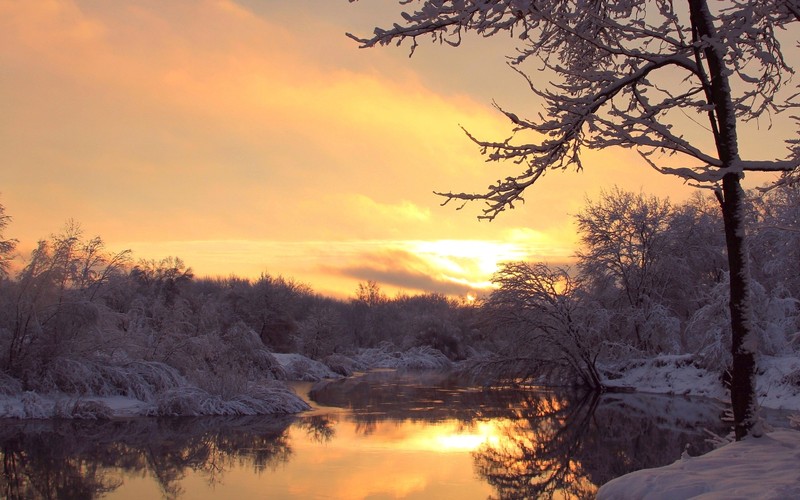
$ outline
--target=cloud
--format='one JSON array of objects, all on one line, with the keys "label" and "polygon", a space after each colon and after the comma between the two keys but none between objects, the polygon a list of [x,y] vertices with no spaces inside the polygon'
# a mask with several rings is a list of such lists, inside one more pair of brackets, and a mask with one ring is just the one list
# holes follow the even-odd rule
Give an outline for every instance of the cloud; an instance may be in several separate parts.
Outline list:
[{"label": "cloud", "polygon": [[[14,84],[4,89],[7,118],[0,160],[15,167],[6,186],[8,208],[20,217],[21,239],[36,239],[60,223],[64,213],[94,227],[109,239],[159,240],[166,237],[190,240],[220,238],[261,239],[267,235],[288,238],[348,237],[331,229],[354,227],[353,218],[371,218],[368,228],[388,228],[401,219],[429,220],[437,201],[429,191],[458,167],[477,164],[474,147],[456,126],[466,122],[482,129],[497,128],[503,120],[486,106],[464,96],[445,96],[430,91],[411,70],[396,70],[386,76],[369,67],[374,57],[357,58],[358,49],[334,27],[316,37],[300,37],[295,31],[226,1],[80,4],[42,1],[0,5],[0,48],[6,69],[14,75]],[[387,235],[379,232],[358,237],[379,238]]]},{"label": "cloud", "polygon": [[452,296],[464,296],[468,293],[475,290],[476,286],[466,280],[459,282],[452,279],[447,279],[433,266],[422,258],[403,250],[394,249],[361,254],[360,259],[363,263],[359,265],[346,265],[339,267],[324,267],[325,271],[354,279],[360,282],[371,280],[386,288],[414,293],[440,293]]},{"label": "cloud", "polygon": [[528,96],[524,82],[505,83],[502,57],[497,60],[500,70],[483,60],[497,56],[496,46],[468,45],[455,50],[427,47],[409,61],[406,49],[361,50],[342,34],[371,24],[390,8],[377,2],[350,8],[331,3],[242,1],[247,7],[228,0],[107,2],[39,0],[0,3],[0,71],[11,76],[0,88],[5,117],[0,122],[0,163],[5,165],[2,201],[13,220],[6,234],[30,245],[73,217],[90,233],[102,236],[111,248],[132,248],[139,257],[180,256],[200,274],[236,274],[253,277],[264,271],[299,278],[321,291],[342,294],[355,288],[355,280],[372,279],[402,289],[458,293],[469,288],[485,286],[498,262],[509,259],[566,261],[577,241],[570,218],[591,195],[614,179],[669,191],[670,187],[655,171],[642,178],[625,170],[636,154],[628,152],[588,155],[584,174],[548,174],[529,192],[523,209],[509,211],[490,224],[475,221],[482,205],[475,203],[458,212],[431,193],[435,190],[473,191],[497,178],[516,173],[520,165],[486,165],[459,125],[480,137],[495,139],[508,135],[508,121],[488,105],[495,89],[520,88]]}]

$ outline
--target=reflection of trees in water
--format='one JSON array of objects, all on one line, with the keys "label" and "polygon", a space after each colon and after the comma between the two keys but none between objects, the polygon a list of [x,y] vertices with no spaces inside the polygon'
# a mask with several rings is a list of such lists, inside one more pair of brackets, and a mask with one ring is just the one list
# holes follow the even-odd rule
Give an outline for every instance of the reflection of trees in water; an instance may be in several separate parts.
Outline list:
[{"label": "reflection of trees in water", "polygon": [[322,415],[316,415],[314,416],[306,417],[299,420],[296,424],[305,430],[307,435],[312,442],[319,443],[326,443],[333,439],[335,435],[335,424],[328,416]]},{"label": "reflection of trees in water", "polygon": [[593,498],[598,486],[616,477],[639,469],[666,465],[678,459],[686,446],[693,455],[709,451],[710,446],[705,439],[704,428],[721,433],[724,428],[719,418],[719,410],[713,406],[682,398],[635,394],[585,395],[581,398],[561,396],[553,393],[531,393],[508,415],[509,421],[504,431],[505,438],[498,443],[487,443],[474,453],[475,470],[495,488],[499,497],[505,499],[528,498]]},{"label": "reflection of trees in water", "polygon": [[616,477],[638,469],[666,465],[678,459],[686,446],[693,456],[710,450],[704,429],[721,434],[726,432],[717,406],[697,399],[643,394],[580,394],[538,389],[510,388],[493,389],[469,388],[460,377],[441,374],[415,374],[373,373],[361,377],[319,383],[309,394],[319,404],[349,408],[359,434],[370,435],[381,421],[404,420],[432,422],[446,420],[463,422],[466,428],[473,422],[492,420],[503,424],[504,439],[486,444],[474,453],[475,469],[504,498],[593,497],[598,486]]},{"label": "reflection of trees in water", "polygon": [[510,420],[503,430],[505,439],[496,444],[486,444],[474,453],[475,467],[479,475],[483,477],[494,487],[501,498],[548,498],[559,492],[568,498],[590,497],[597,489],[588,481],[579,461],[579,449],[585,439],[598,398],[591,393],[576,402],[551,393],[529,395],[509,415]]},{"label": "reflection of trees in water", "polygon": [[495,390],[468,386],[462,376],[438,372],[406,373],[386,372],[373,372],[359,377],[320,382],[310,392],[309,397],[321,405],[346,408],[352,411],[352,418],[365,435],[378,423],[387,419],[419,421],[456,420],[468,421],[506,416],[507,409],[517,403],[524,394],[524,390]]},{"label": "reflection of trees in water", "polygon": [[188,471],[200,472],[210,482],[217,482],[226,469],[244,459],[258,471],[287,462],[291,454],[286,431],[293,417],[261,417],[227,418],[138,419],[121,421],[91,422],[54,420],[50,421],[5,422],[0,429],[0,451],[3,463],[3,474],[0,480],[0,490],[3,498],[96,498],[119,487],[122,482],[120,468],[128,473],[153,474],[166,497],[177,497],[181,492],[179,482]]}]

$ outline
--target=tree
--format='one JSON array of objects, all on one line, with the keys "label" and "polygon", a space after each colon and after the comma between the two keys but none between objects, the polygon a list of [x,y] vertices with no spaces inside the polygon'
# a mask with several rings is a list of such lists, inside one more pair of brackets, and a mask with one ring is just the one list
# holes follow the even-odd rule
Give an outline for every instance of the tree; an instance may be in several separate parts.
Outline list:
[{"label": "tree", "polygon": [[[544,263],[509,262],[502,265],[491,280],[497,287],[491,294],[485,305],[488,314],[495,321],[513,326],[517,325],[523,327],[525,336],[535,354],[534,359],[543,365],[552,364],[568,367],[589,387],[602,389],[602,379],[596,365],[596,361],[601,351],[601,346],[598,323],[580,290],[580,282],[572,277],[568,269],[552,269]],[[513,349],[519,356],[521,345]]]},{"label": "tree", "polygon": [[587,201],[586,208],[576,216],[578,229],[584,249],[577,254],[582,268],[590,275],[600,277],[609,276],[624,293],[629,306],[639,307],[656,285],[658,259],[663,256],[666,245],[665,237],[671,211],[669,202],[656,198],[622,191],[617,187],[610,192],[602,192],[597,202]]},{"label": "tree", "polygon": [[[487,204],[479,218],[490,220],[523,199],[523,192],[551,169],[582,168],[581,150],[618,146],[637,149],[644,161],[664,174],[674,174],[695,185],[713,188],[720,205],[725,228],[729,270],[732,347],[732,402],[736,438],[758,433],[754,386],[756,343],[751,333],[749,271],[744,225],[744,194],[739,181],[746,171],[784,172],[787,182],[800,163],[800,141],[788,140],[789,152],[785,160],[747,160],[740,158],[738,124],[765,118],[798,106],[793,97],[785,98],[787,76],[793,72],[783,56],[778,33],[800,18],[799,0],[737,0],[714,4],[718,12],[710,11],[707,0],[690,0],[679,6],[669,0],[568,2],[563,0],[421,0],[402,14],[404,22],[387,29],[377,28],[371,38],[352,37],[365,48],[410,40],[412,53],[420,36],[431,36],[434,40],[457,46],[470,31],[484,37],[512,33],[519,41],[510,65],[526,79],[533,93],[544,101],[545,114],[531,121],[495,105],[513,124],[514,137],[501,141],[485,141],[468,134],[490,161],[512,160],[523,172],[505,177],[480,193],[439,192],[448,202],[482,200]],[[705,119],[708,126],[687,138],[679,130]],[[532,79],[526,72],[527,64],[548,72],[547,78]],[[704,151],[704,133],[716,151]]]},{"label": "tree", "polygon": [[8,273],[9,261],[12,257],[12,253],[16,247],[17,239],[3,239],[3,232],[11,220],[11,217],[5,214],[5,207],[0,203],[0,278],[7,277]]}]

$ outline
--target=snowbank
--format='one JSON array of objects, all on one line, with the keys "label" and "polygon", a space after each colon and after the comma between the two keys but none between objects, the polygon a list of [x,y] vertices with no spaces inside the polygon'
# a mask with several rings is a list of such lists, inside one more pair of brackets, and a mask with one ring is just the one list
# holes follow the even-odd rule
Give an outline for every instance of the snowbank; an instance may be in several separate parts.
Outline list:
[{"label": "snowbank", "polygon": [[310,409],[309,405],[282,382],[268,382],[261,384],[252,384],[240,393],[227,397],[216,395],[190,385],[173,388],[157,394],[146,401],[132,397],[119,395],[109,396],[77,396],[60,393],[50,393],[42,395],[32,392],[26,392],[14,395],[0,395],[0,418],[36,419],[57,418],[98,420],[121,417],[148,416],[200,416],[224,415],[235,416],[296,413]]},{"label": "snowbank", "polygon": [[422,370],[442,370],[452,368],[452,363],[441,351],[427,346],[413,347],[405,351],[393,351],[388,345],[376,348],[363,349],[354,357],[356,361],[370,369]]},{"label": "snowbank", "polygon": [[603,370],[608,377],[604,382],[607,387],[614,388],[630,388],[640,392],[701,396],[724,400],[728,397],[719,376],[699,367],[694,364],[692,355],[663,355],[655,358],[639,359],[626,361],[619,364],[610,369]]},{"label": "snowbank", "polygon": [[329,378],[340,378],[343,376],[334,371],[322,362],[314,360],[300,354],[292,353],[272,353],[285,372],[288,380],[314,382]]},{"label": "snowbank", "polygon": [[800,432],[784,429],[772,432],[761,438],[752,438],[730,444],[699,457],[684,457],[672,464],[661,468],[640,470],[612,480],[600,488],[597,496],[598,500],[621,500],[632,499],[669,500],[690,498],[707,499],[777,499],[800,498]]},{"label": "snowbank", "polygon": [[[704,369],[694,362],[692,355],[665,355],[654,358],[627,361],[605,369],[607,387],[633,389],[640,392],[702,396],[728,402],[729,398],[728,392],[723,385],[720,375]],[[778,357],[770,356],[761,356],[758,361],[757,392],[760,405],[767,408],[800,411],[800,358],[793,356]]]}]

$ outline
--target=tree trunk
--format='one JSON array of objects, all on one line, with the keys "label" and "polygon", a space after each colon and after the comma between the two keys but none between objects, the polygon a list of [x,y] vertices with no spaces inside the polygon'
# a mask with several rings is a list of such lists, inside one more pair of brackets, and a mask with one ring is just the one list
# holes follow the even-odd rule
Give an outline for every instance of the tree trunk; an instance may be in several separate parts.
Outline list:
[{"label": "tree trunk", "polygon": [[[755,356],[757,349],[757,342],[752,330],[750,280],[747,249],[745,240],[744,195],[740,183],[740,175],[736,171],[724,174],[721,193],[717,193],[721,205],[725,228],[730,280],[730,301],[732,352],[732,378],[730,390],[736,440],[740,440],[746,436],[761,434],[755,427],[758,418],[755,391]],[[714,135],[719,158],[725,168],[733,167],[739,160],[736,120],[724,58],[713,44],[704,41],[716,39],[716,32],[706,0],[689,0],[694,43],[702,44],[702,50],[697,49],[696,56],[701,68],[701,59],[705,59],[708,75],[704,84],[706,96],[713,109],[708,115]]]},{"label": "tree trunk", "polygon": [[729,265],[730,306],[732,341],[732,364],[730,393],[734,420],[734,429],[736,440],[740,440],[749,434],[760,435],[753,429],[758,419],[757,403],[755,392],[755,381],[757,341],[752,331],[751,312],[751,301],[748,256],[745,238],[744,217],[744,196],[737,174],[727,174],[723,179],[723,197],[721,205],[723,214]]}]

